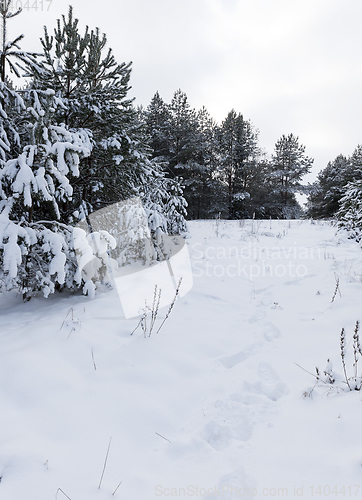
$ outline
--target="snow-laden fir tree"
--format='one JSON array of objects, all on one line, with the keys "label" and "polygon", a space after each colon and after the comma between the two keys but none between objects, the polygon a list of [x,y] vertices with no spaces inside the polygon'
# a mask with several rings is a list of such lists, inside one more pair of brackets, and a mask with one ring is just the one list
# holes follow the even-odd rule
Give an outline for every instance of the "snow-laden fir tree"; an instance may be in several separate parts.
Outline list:
[{"label": "snow-laden fir tree", "polygon": [[217,125],[204,106],[196,114],[196,119],[197,127],[193,137],[192,145],[193,150],[192,158],[186,163],[181,171],[185,188],[185,196],[188,202],[188,213],[190,218],[196,219],[214,217],[224,210],[225,201],[222,188],[216,174],[217,168],[216,133]]},{"label": "snow-laden fir tree", "polygon": [[0,166],[3,166],[7,160],[13,157],[19,153],[21,148],[21,134],[27,131],[20,118],[21,114],[25,111],[25,106],[24,101],[20,94],[10,87],[8,83],[0,82]]},{"label": "snow-laden fir tree", "polygon": [[157,257],[162,260],[168,257],[171,250],[169,235],[186,235],[188,230],[186,221],[187,211],[186,213],[187,203],[184,197],[181,183],[182,179],[174,179],[167,176],[160,159],[150,161],[150,171],[147,177],[151,182],[142,184],[139,194],[142,200],[148,218],[148,222],[152,237]]},{"label": "snow-laden fir tree", "polygon": [[358,180],[347,184],[344,195],[340,200],[340,208],[336,214],[339,228],[347,230],[350,236],[358,241],[362,241],[362,180]]},{"label": "snow-laden fir tree", "polygon": [[290,133],[287,137],[284,135],[277,141],[271,163],[271,177],[273,188],[276,198],[276,203],[279,205],[280,215],[285,218],[292,218],[298,215],[298,204],[294,194],[306,192],[301,182],[303,176],[309,173],[314,160],[305,154],[305,146],[299,143],[299,138]]},{"label": "snow-laden fir tree", "polygon": [[56,95],[62,99],[66,109],[59,109],[55,115],[57,123],[64,123],[71,128],[84,128],[91,130],[93,146],[91,153],[87,158],[80,161],[79,169],[80,173],[74,188],[72,211],[85,204],[89,212],[135,195],[139,186],[140,177],[148,171],[147,165],[148,150],[142,124],[138,120],[137,113],[128,97],[131,64],[117,64],[111,48],[106,47],[108,38],[97,29],[91,30],[87,27],[82,35],[79,30],[78,19],[74,18],[71,6],[68,15],[57,21],[57,26],[51,35],[46,27],[44,36],[41,40],[44,56],[44,67],[41,71],[36,67],[28,64],[28,73],[32,78],[32,88],[37,89],[53,89]]},{"label": "snow-laden fir tree", "polygon": [[218,176],[221,180],[227,192],[228,206],[228,218],[243,218],[249,215],[247,209],[247,205],[250,198],[251,181],[260,151],[258,144],[258,132],[253,126],[250,121],[244,119],[243,115],[233,110],[231,110],[221,125],[218,132],[218,154],[219,158],[218,169]]},{"label": "snow-laden fir tree", "polygon": [[328,217],[333,217],[339,209],[339,202],[343,195],[344,188],[347,183],[353,179],[353,171],[350,159],[340,154],[332,161],[318,174],[317,179],[312,185],[308,199],[308,215],[315,218]]},{"label": "snow-laden fir tree", "polygon": [[[219,212],[218,195],[220,191],[220,185],[213,176],[215,169],[215,131],[216,125],[204,107],[198,112],[190,106],[187,95],[179,89],[174,94],[169,106],[171,117],[170,150],[170,169],[176,177],[183,177],[183,192],[188,205],[188,214],[190,218],[206,217]],[[213,200],[210,204],[210,195],[215,195]]]},{"label": "snow-laden fir tree", "polygon": [[[61,212],[61,207],[72,199],[73,190],[70,180],[79,176],[79,158],[89,156],[91,149],[90,138],[86,131],[70,131],[65,125],[61,126],[52,124],[52,117],[58,107],[63,107],[62,101],[54,96],[54,90],[42,91],[29,90],[23,93],[22,100],[26,108],[23,114],[23,120],[27,122],[28,139],[22,138],[23,145],[20,153],[17,157],[7,160],[0,170],[0,209],[4,232],[0,235],[1,255],[3,261],[2,278],[7,289],[12,288],[21,289],[24,295],[28,296],[37,291],[43,291],[45,296],[54,291],[55,286],[71,288],[75,286],[76,263],[72,239],[72,228],[63,223]],[[8,235],[9,227],[12,232]]]},{"label": "snow-laden fir tree", "polygon": [[179,89],[174,94],[170,104],[165,103],[157,91],[149,105],[143,113],[153,158],[161,162],[169,177],[176,179],[181,176],[183,180],[183,195],[187,201],[187,210],[189,218],[205,218],[213,216],[223,210],[223,198],[222,187],[215,174],[217,164],[216,159],[215,136],[216,124],[204,107],[198,113],[191,107],[186,94]]},{"label": "snow-laden fir tree", "polygon": [[162,161],[167,162],[171,155],[170,151],[171,143],[170,145],[171,127],[171,112],[168,105],[163,100],[159,94],[159,92],[156,92],[150,103],[144,113],[144,118],[146,126],[146,130],[149,137],[149,142],[151,149],[153,158],[159,159]]},{"label": "snow-laden fir tree", "polygon": [[340,200],[344,195],[348,184],[362,179],[362,146],[358,145],[350,156],[339,155],[332,161],[318,174],[316,182],[312,186],[308,201],[309,207],[308,214],[312,217],[331,217],[335,216],[340,207]]},{"label": "snow-laden fir tree", "polygon": [[[0,83],[0,239],[0,287],[9,290],[15,288],[22,292],[26,299],[41,290],[46,297],[57,288],[74,289],[82,285],[81,268],[77,263],[75,241],[73,237],[73,228],[65,223],[64,208],[67,204],[72,202],[73,192],[72,184],[79,175],[79,164],[81,158],[89,157],[92,147],[90,132],[84,129],[70,129],[64,124],[57,124],[53,116],[65,112],[66,106],[61,98],[56,96],[53,89],[27,89],[20,91],[13,90],[3,72],[4,81]],[[41,68],[32,56],[22,52],[18,58],[40,72]],[[1,3],[4,24],[12,16],[8,15],[9,2]],[[3,63],[14,55],[11,51],[3,51]],[[15,44],[4,44],[7,48]],[[15,71],[17,67],[9,65]],[[18,36],[16,42],[23,38]]]},{"label": "snow-laden fir tree", "polygon": [[[54,117],[59,124],[64,122],[71,129],[85,128],[91,131],[92,147],[90,155],[80,160],[79,169],[79,176],[73,185],[74,189],[72,202],[68,203],[66,212],[68,216],[78,213],[86,215],[107,206],[133,197],[146,190],[152,190],[154,179],[158,177],[160,166],[154,162],[149,161],[150,149],[144,121],[141,117],[141,113],[132,106],[132,99],[127,98],[131,68],[131,64],[117,64],[111,48],[106,49],[107,39],[98,29],[91,30],[87,27],[82,35],[79,30],[78,19],[74,18],[71,6],[68,15],[59,20],[52,36],[46,28],[42,42],[44,62],[42,70],[28,64],[28,74],[33,77],[32,87],[36,89],[52,88],[65,105],[65,110],[59,109]],[[157,214],[161,218],[168,215],[162,211]],[[163,188],[167,190],[167,182],[165,179]]]},{"label": "snow-laden fir tree", "polygon": [[9,68],[11,74],[20,77],[20,64],[30,63],[33,67],[40,69],[39,65],[36,60],[37,54],[30,52],[21,51],[19,44],[25,35],[20,35],[10,42],[8,39],[8,21],[21,13],[21,9],[14,12],[11,11],[12,4],[11,0],[0,0],[0,6],[1,37],[0,56],[0,166],[2,166],[6,160],[13,157],[19,153],[21,148],[21,134],[27,134],[26,125],[21,118],[21,112],[25,110],[23,100],[19,93],[14,90],[12,83],[7,74],[5,69]]}]

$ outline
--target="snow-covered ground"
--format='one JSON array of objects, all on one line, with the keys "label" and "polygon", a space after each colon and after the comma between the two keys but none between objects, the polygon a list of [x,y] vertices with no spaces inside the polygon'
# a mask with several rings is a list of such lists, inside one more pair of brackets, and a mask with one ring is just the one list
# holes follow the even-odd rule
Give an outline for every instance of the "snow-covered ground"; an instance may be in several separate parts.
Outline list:
[{"label": "snow-covered ground", "polygon": [[[55,296],[23,303],[14,294],[0,296],[0,498],[6,500],[104,500],[108,499],[147,500],[155,498],[244,498],[263,497],[292,498],[362,498],[362,437],[360,433],[362,410],[362,393],[346,391],[340,355],[340,331],[346,328],[348,376],[354,374],[352,338],[356,320],[362,319],[362,249],[327,222],[293,221],[248,221],[234,222],[196,221],[189,224],[191,236],[187,241],[193,265],[194,283],[192,290],[179,300],[159,333],[145,338],[140,328],[131,336],[138,319],[125,319],[117,291],[99,291],[93,301],[81,296]],[[339,379],[336,390],[322,383],[306,396],[317,380],[308,372],[324,371],[328,357]]]}]

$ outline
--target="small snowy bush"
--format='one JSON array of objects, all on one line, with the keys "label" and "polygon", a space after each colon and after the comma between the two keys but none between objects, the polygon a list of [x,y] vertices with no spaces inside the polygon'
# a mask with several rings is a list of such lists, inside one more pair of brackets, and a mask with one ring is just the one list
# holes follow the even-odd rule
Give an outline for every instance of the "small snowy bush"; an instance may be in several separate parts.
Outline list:
[{"label": "small snowy bush", "polygon": [[66,226],[55,222],[51,223],[34,223],[30,224],[25,221],[18,223],[11,221],[4,210],[0,215],[0,283],[5,290],[17,289],[23,293],[25,299],[41,291],[45,297],[54,292],[56,287],[61,288],[66,287],[70,289],[75,289],[77,284],[74,280],[76,265],[75,256],[72,246],[72,230]]}]

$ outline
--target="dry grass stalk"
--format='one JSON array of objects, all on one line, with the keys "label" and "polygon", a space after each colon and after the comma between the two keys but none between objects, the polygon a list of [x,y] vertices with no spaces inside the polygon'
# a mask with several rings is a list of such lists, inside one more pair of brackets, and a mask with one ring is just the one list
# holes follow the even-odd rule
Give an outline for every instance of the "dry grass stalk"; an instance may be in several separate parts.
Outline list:
[{"label": "dry grass stalk", "polygon": [[352,390],[350,386],[346,370],[345,359],[346,350],[345,337],[345,332],[344,328],[342,328],[340,336],[340,346],[342,363],[346,382],[350,390]]},{"label": "dry grass stalk", "polygon": [[93,364],[95,370],[97,370],[97,368],[95,362],[94,355],[94,351],[92,347],[91,351]]},{"label": "dry grass stalk", "polygon": [[151,321],[149,335],[150,336],[152,332],[158,313],[161,295],[161,288],[159,291],[157,296],[157,285],[155,285],[154,295],[152,308],[151,315]]},{"label": "dry grass stalk", "polygon": [[60,492],[67,498],[69,499],[67,500],[71,500],[71,498],[60,488],[58,488],[56,495],[56,500],[58,496],[59,491]]},{"label": "dry grass stalk", "polygon": [[112,494],[112,496],[114,496],[116,492],[122,483],[124,481],[121,481],[116,488]]},{"label": "dry grass stalk", "polygon": [[105,471],[107,463],[109,453],[112,437],[111,437],[109,441],[109,443],[106,455],[103,469],[99,484],[98,489],[100,489],[103,478]]},{"label": "dry grass stalk", "polygon": [[78,319],[74,319],[74,314],[73,307],[72,307],[68,310],[67,314],[64,319],[60,328],[61,331],[64,325],[68,326],[67,318],[71,313],[71,316],[70,320],[72,325],[73,325],[67,338],[69,339],[73,331],[76,331],[76,326],[79,326],[79,330],[81,327],[81,321]]},{"label": "dry grass stalk", "polygon": [[168,318],[170,314],[177,299],[179,292],[182,280],[182,278],[180,278],[176,290],[175,295],[172,302],[169,307],[168,311],[164,319],[161,324],[156,333],[159,333],[163,325]]},{"label": "dry grass stalk", "polygon": [[332,297],[331,302],[333,303],[336,297],[338,291],[341,298],[342,296],[339,286],[340,281],[338,276],[336,275],[335,274],[336,285],[334,293]]},{"label": "dry grass stalk", "polygon": [[160,434],[156,432],[155,433],[155,434],[162,438],[170,443],[171,443],[171,441]]},{"label": "dry grass stalk", "polygon": [[[159,309],[162,290],[158,288],[156,284],[154,291],[152,309],[145,304],[142,315],[135,329],[131,333],[132,336],[140,326],[146,339],[146,336],[150,337],[153,331],[156,320],[158,315]],[[158,334],[165,322],[168,318],[173,308],[179,294],[182,278],[181,278],[178,283],[177,287],[175,291],[175,295],[171,303],[164,319],[156,332]],[[149,311],[151,314],[150,325],[148,326],[147,322],[147,318]]]}]

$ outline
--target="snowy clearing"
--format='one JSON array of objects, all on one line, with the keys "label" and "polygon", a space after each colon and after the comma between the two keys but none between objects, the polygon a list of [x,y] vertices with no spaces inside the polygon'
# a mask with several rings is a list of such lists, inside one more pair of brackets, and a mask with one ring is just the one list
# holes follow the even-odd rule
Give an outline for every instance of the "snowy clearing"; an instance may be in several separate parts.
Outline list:
[{"label": "snowy clearing", "polygon": [[[145,338],[140,328],[131,336],[138,319],[125,319],[116,290],[109,292],[99,290],[93,301],[81,296],[62,295],[23,303],[14,293],[0,296],[1,331],[0,336],[0,498],[12,500],[83,500],[177,498],[330,497],[334,498],[359,497],[362,491],[362,439],[359,434],[362,410],[362,393],[346,391],[340,355],[340,332],[344,326],[347,340],[347,372],[353,377],[352,338],[356,320],[362,320],[362,249],[327,222],[274,221],[193,221],[189,225],[191,235],[187,242],[193,266],[194,282],[192,290],[178,301],[160,332]],[[322,373],[329,358],[341,389],[316,386],[309,397],[302,397],[317,381],[294,363],[313,373],[317,365]]]}]

